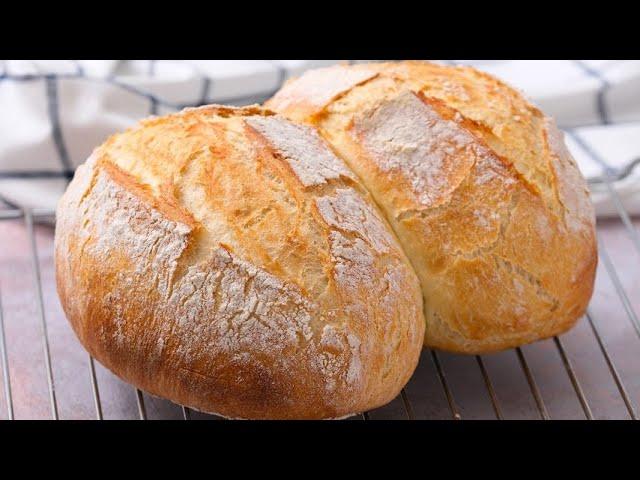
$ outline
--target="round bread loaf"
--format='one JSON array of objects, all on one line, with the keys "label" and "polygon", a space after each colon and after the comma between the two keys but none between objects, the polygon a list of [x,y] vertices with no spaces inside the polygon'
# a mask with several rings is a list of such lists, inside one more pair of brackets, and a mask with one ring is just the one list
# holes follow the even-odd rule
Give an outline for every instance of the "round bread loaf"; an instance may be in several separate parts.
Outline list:
[{"label": "round bread loaf", "polygon": [[123,379],[148,392],[198,410],[235,418],[336,418],[375,408],[393,399],[408,380],[418,362],[424,334],[424,320],[419,282],[391,229],[365,188],[311,127],[296,125],[257,107],[234,108],[210,106],[145,121],[130,131],[111,137],[80,167],[58,207],[55,246],[58,291],[65,311],[80,341],[96,359]]},{"label": "round bread loaf", "polygon": [[584,312],[592,292],[597,259],[593,212],[586,185],[554,122],[507,85],[472,68],[443,66],[419,61],[332,67],[308,72],[289,82],[265,105],[295,121],[314,125],[361,180],[383,210],[421,281],[426,321],[425,345],[457,352],[476,353],[489,352],[556,335],[570,328]]}]

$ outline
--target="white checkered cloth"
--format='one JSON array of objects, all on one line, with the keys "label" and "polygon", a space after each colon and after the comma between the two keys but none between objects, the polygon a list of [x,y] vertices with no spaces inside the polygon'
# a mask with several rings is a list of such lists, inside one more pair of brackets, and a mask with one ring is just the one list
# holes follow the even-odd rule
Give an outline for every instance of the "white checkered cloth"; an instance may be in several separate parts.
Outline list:
[{"label": "white checkered cloth", "polygon": [[[241,105],[262,102],[271,96],[288,76],[299,75],[304,69],[333,64],[337,61],[162,61],[0,61],[0,199],[12,206],[53,208],[77,166],[111,133],[125,129],[142,117],[172,112],[185,107],[211,103],[221,103]],[[640,159],[640,61],[444,61],[448,63],[471,64],[497,76],[525,92],[541,109],[554,117],[565,132],[568,146],[591,185],[593,199],[598,216],[617,216],[620,205],[612,202],[608,184],[612,185],[628,212],[640,216],[640,166],[634,170],[634,160]]]}]

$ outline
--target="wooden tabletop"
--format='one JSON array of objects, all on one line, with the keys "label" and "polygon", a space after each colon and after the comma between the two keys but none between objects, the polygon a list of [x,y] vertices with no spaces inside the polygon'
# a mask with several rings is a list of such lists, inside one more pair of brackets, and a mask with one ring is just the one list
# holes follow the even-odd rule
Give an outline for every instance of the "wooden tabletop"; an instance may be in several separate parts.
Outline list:
[{"label": "wooden tabletop", "polygon": [[[354,419],[447,419],[456,415],[464,419],[539,419],[543,415],[556,419],[580,419],[590,415],[599,419],[628,419],[640,406],[640,337],[632,322],[640,311],[640,253],[635,247],[630,233],[620,220],[606,220],[598,223],[601,248],[595,291],[589,310],[589,318],[582,319],[576,327],[556,341],[552,339],[525,346],[520,350],[511,350],[481,357],[457,355],[425,350],[415,373],[402,395],[386,406]],[[0,287],[13,410],[17,419],[47,419],[53,416],[44,349],[43,334],[30,238],[25,218],[0,220]],[[53,257],[53,226],[36,223],[34,230],[50,356],[50,361],[57,411],[60,419],[92,419],[97,417],[88,356],[77,340],[62,311],[55,289]],[[134,388],[120,380],[96,362],[96,378],[103,417],[109,419],[134,419],[140,416]],[[151,419],[184,419],[182,407],[143,393],[146,416]],[[0,419],[9,417],[4,375],[0,369]],[[213,419],[217,417],[191,412],[192,419]],[[613,274],[609,271],[603,253],[609,254]],[[640,231],[640,220],[632,220],[637,235]],[[624,293],[616,289],[617,280]]]}]

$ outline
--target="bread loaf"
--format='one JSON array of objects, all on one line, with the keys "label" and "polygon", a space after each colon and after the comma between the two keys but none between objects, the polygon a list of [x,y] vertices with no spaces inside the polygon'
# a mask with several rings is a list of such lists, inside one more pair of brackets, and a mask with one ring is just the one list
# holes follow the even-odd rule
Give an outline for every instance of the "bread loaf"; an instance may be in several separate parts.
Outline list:
[{"label": "bread loaf", "polygon": [[585,182],[553,121],[511,88],[496,79],[471,68],[442,66],[419,61],[332,67],[308,72],[289,82],[265,105],[293,120],[315,126],[373,195],[398,237],[421,282],[426,322],[425,345],[456,352],[477,353],[490,352],[556,335],[570,328],[584,312],[592,292],[597,259],[593,213]]},{"label": "bread loaf", "polygon": [[57,285],[62,305],[80,341],[95,358],[125,380],[150,393],[202,411],[233,418],[337,418],[375,408],[395,398],[414,370],[423,344],[464,354],[491,352],[559,334],[572,326],[584,311],[592,292],[597,257],[593,213],[585,184],[554,123],[513,89],[492,77],[469,68],[452,68],[420,61],[335,67],[311,71],[289,82],[266,105],[283,116],[258,107],[237,108],[210,106],[144,121],[127,132],[111,137],[80,167],[58,206],[55,248]]},{"label": "bread loaf", "polygon": [[374,408],[394,399],[412,374],[420,353],[425,326],[419,282],[387,221],[360,182],[311,127],[294,124],[257,107],[237,108],[210,106],[143,121],[138,127],[110,138],[80,167],[58,207],[55,246],[57,284],[62,305],[80,341],[95,358],[123,379],[144,390],[198,410],[235,418],[337,418]]}]

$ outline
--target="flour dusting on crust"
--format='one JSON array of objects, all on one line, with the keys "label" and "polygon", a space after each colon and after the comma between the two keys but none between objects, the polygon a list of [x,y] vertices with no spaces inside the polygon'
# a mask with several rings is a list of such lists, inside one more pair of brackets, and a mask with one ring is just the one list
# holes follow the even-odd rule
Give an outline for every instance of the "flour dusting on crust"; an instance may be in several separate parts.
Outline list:
[{"label": "flour dusting on crust", "polygon": [[323,219],[330,227],[349,232],[353,235],[360,236],[377,252],[387,252],[395,242],[388,228],[369,205],[352,189],[337,189],[334,196],[324,196],[316,199],[316,204]]},{"label": "flour dusting on crust", "polygon": [[490,150],[481,145],[473,135],[459,124],[460,119],[446,120],[431,106],[419,98],[415,93],[407,91],[356,117],[353,131],[381,170],[398,174],[409,184],[416,202],[423,207],[433,207],[446,202],[471,170],[476,161],[482,167],[475,180],[479,184],[487,183],[497,176],[501,176],[507,184],[514,181],[504,175],[504,168]]},{"label": "flour dusting on crust", "polygon": [[426,105],[413,92],[406,92],[393,99],[384,102],[372,111],[365,112],[357,117],[354,127],[356,135],[362,138],[365,148],[372,153],[380,169],[385,172],[393,171],[398,172],[408,181],[419,203],[424,206],[430,206],[448,195],[458,185],[452,184],[451,177],[456,171],[470,169],[473,159],[470,155],[459,155],[474,144],[473,137],[459,127],[455,122],[442,119],[434,110]]},{"label": "flour dusting on crust", "polygon": [[98,171],[90,202],[87,206],[92,212],[92,231],[85,231],[85,238],[91,237],[94,241],[87,244],[95,257],[108,258],[122,250],[122,245],[127,245],[127,253],[139,275],[149,275],[156,278],[156,288],[163,298],[168,298],[180,256],[186,248],[192,228],[182,223],[171,221],[155,209],[146,208],[144,212],[139,209],[140,201],[129,192],[112,181],[104,171]]},{"label": "flour dusting on crust", "polygon": [[283,352],[292,347],[303,347],[312,340],[311,320],[318,306],[306,298],[293,286],[287,285],[272,275],[238,258],[224,248],[218,248],[213,251],[210,259],[203,265],[191,266],[176,287],[169,301],[169,308],[180,312],[178,327],[184,330],[185,343],[180,347],[180,352],[186,362],[193,362],[198,353],[185,339],[192,338],[213,338],[212,333],[226,339],[213,348],[232,354],[249,349],[253,349],[267,353]]},{"label": "flour dusting on crust", "polygon": [[265,117],[257,116],[246,119],[246,123],[265,137],[278,154],[282,156],[290,166],[301,183],[305,186],[313,186],[322,184],[329,180],[342,177],[353,179],[353,175],[328,147],[313,128],[294,124],[279,117]]}]

